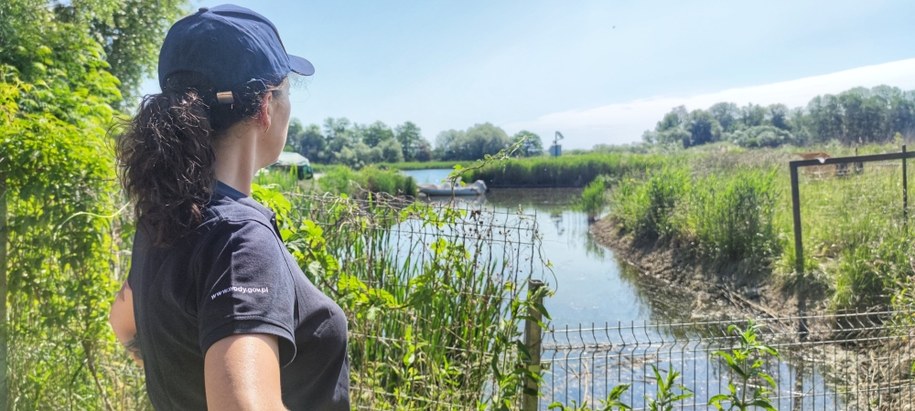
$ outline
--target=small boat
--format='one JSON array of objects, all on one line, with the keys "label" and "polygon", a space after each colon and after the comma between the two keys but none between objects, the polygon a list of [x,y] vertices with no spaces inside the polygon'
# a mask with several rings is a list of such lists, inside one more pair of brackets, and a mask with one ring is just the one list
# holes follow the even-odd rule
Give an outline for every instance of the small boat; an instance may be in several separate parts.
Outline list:
[{"label": "small boat", "polygon": [[468,185],[458,185],[456,186],[449,182],[438,185],[432,184],[426,184],[418,186],[418,191],[423,194],[430,197],[447,196],[477,196],[485,194],[487,190],[485,183],[481,180],[478,180]]}]

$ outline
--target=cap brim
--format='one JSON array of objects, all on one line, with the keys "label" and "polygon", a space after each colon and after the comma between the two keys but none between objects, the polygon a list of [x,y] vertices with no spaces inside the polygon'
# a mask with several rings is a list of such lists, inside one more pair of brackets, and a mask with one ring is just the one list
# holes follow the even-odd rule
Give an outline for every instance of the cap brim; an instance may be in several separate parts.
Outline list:
[{"label": "cap brim", "polygon": [[314,74],[315,70],[313,65],[307,60],[301,57],[296,56],[292,55],[288,55],[290,67],[291,71],[304,76],[310,76]]}]

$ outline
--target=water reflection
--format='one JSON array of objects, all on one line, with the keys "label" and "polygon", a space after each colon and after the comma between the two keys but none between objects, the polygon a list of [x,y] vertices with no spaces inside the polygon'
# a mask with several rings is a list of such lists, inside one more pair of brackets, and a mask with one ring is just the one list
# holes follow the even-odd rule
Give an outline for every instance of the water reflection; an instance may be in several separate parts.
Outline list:
[{"label": "water reflection", "polygon": [[[484,196],[476,198],[437,198],[430,201],[459,203],[464,206],[489,208],[501,214],[524,213],[535,220],[540,233],[543,257],[552,263],[555,278],[542,278],[556,293],[544,303],[552,316],[553,342],[568,348],[561,350],[544,350],[544,360],[553,363],[545,378],[543,390],[553,400],[593,403],[607,393],[613,384],[626,381],[634,384],[627,396],[630,406],[644,406],[644,397],[653,387],[645,382],[652,376],[649,364],[657,364],[662,370],[675,369],[684,372],[681,382],[695,390],[691,409],[706,409],[708,397],[726,391],[730,378],[721,362],[711,357],[711,350],[730,347],[729,339],[722,339],[727,324],[694,324],[681,324],[692,322],[692,301],[673,285],[640,273],[608,249],[598,244],[590,234],[587,216],[575,208],[581,189],[492,189]],[[777,409],[837,409],[843,405],[843,399],[830,389],[816,368],[790,361],[787,354],[784,361],[774,361],[766,366],[778,383]],[[441,181],[451,170],[422,170],[407,172],[421,183]],[[793,401],[798,392],[821,393],[812,406]],[[655,326],[669,323],[682,323],[677,326]],[[596,350],[606,343],[611,350]],[[711,345],[727,343],[716,348]]]},{"label": "water reflection", "polygon": [[[477,198],[434,198],[430,200],[441,203],[453,202],[465,206],[488,208],[500,213],[522,213],[533,216],[539,228],[543,257],[552,264],[554,277],[542,278],[556,293],[545,304],[552,317],[551,324],[555,327],[590,323],[601,324],[609,321],[662,320],[653,318],[654,311],[648,301],[649,292],[640,291],[637,283],[621,275],[619,265],[612,252],[596,243],[588,232],[590,227],[586,214],[575,209],[582,190],[577,188],[554,188],[550,189],[492,189],[484,196]],[[406,172],[419,182],[436,182],[446,177],[450,170],[420,170]]]}]

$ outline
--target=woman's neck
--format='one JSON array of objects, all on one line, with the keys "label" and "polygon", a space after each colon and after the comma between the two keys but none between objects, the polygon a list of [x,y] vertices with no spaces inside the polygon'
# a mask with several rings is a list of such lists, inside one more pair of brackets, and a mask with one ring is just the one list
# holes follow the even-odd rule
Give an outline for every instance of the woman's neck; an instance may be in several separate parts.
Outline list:
[{"label": "woman's neck", "polygon": [[233,127],[228,130],[226,135],[219,138],[214,148],[215,154],[215,178],[232,187],[246,195],[250,195],[253,178],[258,167],[256,163],[257,154],[256,149],[257,134],[252,127],[244,127],[242,123],[238,127]]}]

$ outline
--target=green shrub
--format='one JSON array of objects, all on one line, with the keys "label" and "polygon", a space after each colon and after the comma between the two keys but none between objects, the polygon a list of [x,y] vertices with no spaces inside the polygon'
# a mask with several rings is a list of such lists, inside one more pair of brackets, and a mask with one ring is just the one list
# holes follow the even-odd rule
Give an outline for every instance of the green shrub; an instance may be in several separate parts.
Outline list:
[{"label": "green shrub", "polygon": [[365,186],[365,182],[362,175],[345,166],[337,166],[327,169],[325,172],[318,180],[320,188],[325,192],[335,193],[351,195],[356,192],[360,188]]},{"label": "green shrub", "polygon": [[646,181],[631,179],[624,180],[614,192],[612,201],[613,205],[612,214],[622,223],[623,228],[633,233],[639,239],[654,239],[675,233],[675,229],[673,216],[675,208],[689,190],[690,182],[688,171],[684,168],[665,167],[650,175]]},{"label": "green shrub", "polygon": [[775,184],[775,171],[744,170],[728,174],[712,175],[694,183],[686,211],[688,223],[699,243],[702,251],[712,259],[723,262],[749,262],[755,264],[767,263],[767,259],[780,251],[776,229],[774,221],[778,195]]},{"label": "green shrub", "polygon": [[586,186],[582,193],[580,203],[580,208],[588,215],[589,219],[595,219],[604,210],[607,205],[607,190],[610,186],[612,180],[606,176],[599,176]]},{"label": "green shrub", "polygon": [[402,195],[415,196],[417,192],[417,187],[414,179],[395,170],[385,170],[371,166],[355,171],[345,166],[337,166],[328,169],[318,180],[319,187],[325,192],[337,194],[345,194],[351,197],[361,197],[368,193],[384,193],[397,196]]}]

